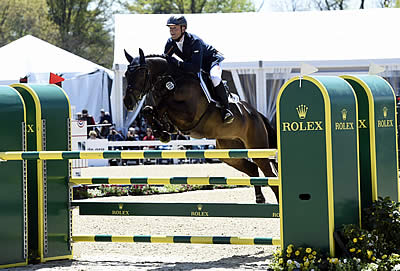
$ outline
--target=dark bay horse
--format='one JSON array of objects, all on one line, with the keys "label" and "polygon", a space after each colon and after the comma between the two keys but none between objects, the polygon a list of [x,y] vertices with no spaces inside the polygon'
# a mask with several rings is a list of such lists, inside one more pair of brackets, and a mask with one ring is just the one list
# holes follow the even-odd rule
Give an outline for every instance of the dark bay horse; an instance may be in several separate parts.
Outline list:
[{"label": "dark bay horse", "polygon": [[[219,110],[214,103],[208,102],[198,80],[195,76],[180,76],[178,80],[176,76],[171,76],[174,72],[164,57],[155,55],[144,56],[143,51],[139,49],[139,57],[134,58],[125,52],[126,57],[130,64],[125,74],[127,81],[127,87],[123,102],[129,111],[146,95],[152,97],[155,112],[151,112],[159,119],[165,118],[179,130],[195,138],[216,138],[216,149],[248,149],[277,148],[276,133],[266,118],[249,104],[243,101],[230,105],[235,118],[231,124],[223,124]],[[220,160],[251,177],[259,177],[258,167],[267,178],[275,176],[271,167],[270,160],[266,158],[250,159],[220,159]],[[255,186],[256,202],[261,203],[266,202],[260,186]],[[271,187],[278,201],[278,187]]]}]

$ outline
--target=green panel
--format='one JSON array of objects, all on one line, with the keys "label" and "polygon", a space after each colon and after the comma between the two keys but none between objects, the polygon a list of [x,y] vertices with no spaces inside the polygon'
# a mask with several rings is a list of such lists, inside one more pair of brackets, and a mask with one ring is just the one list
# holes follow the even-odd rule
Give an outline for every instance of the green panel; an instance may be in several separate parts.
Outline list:
[{"label": "green panel", "polygon": [[291,244],[302,246],[306,245],[319,248],[334,255],[333,231],[341,229],[343,224],[358,223],[360,210],[359,202],[358,151],[356,98],[351,86],[339,77],[315,77],[305,77],[301,80],[293,79],[282,88],[278,102],[279,110],[278,114],[279,126],[278,132],[280,153],[281,194],[282,216],[282,235],[284,246]]},{"label": "green panel", "polygon": [[105,215],[128,216],[175,216],[198,217],[246,217],[269,218],[279,218],[279,206],[276,204],[246,204],[208,203],[149,203],[115,202],[101,202],[79,201],[73,201],[71,206],[79,206],[80,215]]},{"label": "green panel", "polygon": [[360,96],[359,109],[359,114],[368,115],[368,128],[366,129],[359,126],[360,134],[360,155],[364,154],[361,160],[361,182],[362,200],[363,208],[371,205],[372,201],[380,197],[390,196],[394,201],[399,201],[399,192],[397,160],[397,136],[396,113],[396,105],[395,96],[392,88],[383,78],[376,76],[365,75],[363,76],[347,76],[346,79],[353,87],[356,90],[358,99]]},{"label": "green panel", "polygon": [[[27,237],[25,230],[27,215],[25,211],[26,197],[24,190],[26,185],[23,176],[23,163],[20,161],[9,161],[7,162],[0,162],[0,183],[1,187],[0,194],[0,230],[0,268],[5,267],[19,266],[27,264],[27,255],[25,250],[27,243]],[[0,151],[18,151],[23,150],[23,143],[25,115],[24,114],[25,108],[21,97],[13,88],[6,86],[0,86],[0,121],[4,128],[1,133],[2,139],[0,142]]]},{"label": "green panel", "polygon": [[392,87],[382,78],[378,76],[360,76],[359,78],[365,82],[369,87],[374,97],[375,131],[376,157],[377,190],[377,195],[383,197],[389,196],[392,200],[399,201],[397,157],[397,136],[396,113],[396,99]]},{"label": "green panel", "polygon": [[[48,250],[44,249],[44,258],[60,257],[66,255],[71,255],[71,247],[69,241],[70,233],[69,188],[68,184],[69,168],[69,160],[63,161],[44,161],[47,179],[47,229],[45,229],[44,241],[46,246],[46,236]],[[69,150],[68,141],[69,143],[69,126],[70,108],[68,99],[64,91],[55,85],[28,85],[35,91],[39,98],[41,107],[42,120],[45,120],[45,129],[43,133],[45,137],[45,141],[43,149],[47,151],[58,151]]]},{"label": "green panel", "polygon": [[[70,222],[68,178],[69,162],[65,161],[28,161],[29,191],[29,208],[30,222],[29,227],[29,239],[30,259],[43,261],[55,259],[71,258],[70,233]],[[69,102],[63,90],[55,85],[16,84],[12,86],[19,91],[25,100],[27,111],[28,150],[68,151],[69,130],[68,132],[70,110]],[[34,152],[29,158],[37,158],[38,154]],[[45,202],[44,206],[39,203],[42,198]],[[44,178],[38,177],[43,170]],[[37,189],[43,186],[43,191]]]},{"label": "green panel", "polygon": [[[38,209],[39,211],[38,202],[38,188],[37,165],[37,161],[27,161],[27,176],[28,184],[27,182],[28,196],[28,227],[29,231],[28,238],[29,260],[38,259],[40,258],[39,251],[39,238],[37,228],[38,230]],[[37,129],[36,124],[36,108],[34,100],[30,94],[26,91],[24,87],[17,87],[13,85],[14,89],[18,91],[23,98],[26,109],[26,129],[27,151],[37,151],[37,146],[36,133]]]},{"label": "green panel", "polygon": [[370,137],[370,125],[368,97],[366,92],[361,85],[354,80],[347,78],[344,79],[351,85],[353,89],[356,94],[358,105],[358,118],[359,140],[360,178],[360,189],[361,203],[362,209],[369,207],[372,203],[372,190],[371,167]]},{"label": "green panel", "polygon": [[342,225],[355,224],[360,224],[360,219],[359,178],[358,145],[357,113],[356,96],[351,86],[343,79],[336,77],[316,77],[326,88],[330,97],[331,107],[332,155],[333,186],[334,208],[334,216],[335,230],[342,230]]},{"label": "green panel", "polygon": [[[327,198],[328,194],[326,181],[327,177],[326,142],[325,138],[326,124],[324,109],[324,99],[318,87],[311,82],[303,79],[301,89],[298,79],[290,83],[282,91],[279,103],[279,113],[280,124],[278,129],[280,140],[280,170],[282,197],[280,201],[283,215],[282,220],[283,230],[281,234],[286,248],[290,243],[298,246],[309,245],[329,252],[329,233],[328,224],[329,218]],[[300,117],[298,111],[306,113]],[[311,157],[317,157],[317,159],[308,159]]]}]

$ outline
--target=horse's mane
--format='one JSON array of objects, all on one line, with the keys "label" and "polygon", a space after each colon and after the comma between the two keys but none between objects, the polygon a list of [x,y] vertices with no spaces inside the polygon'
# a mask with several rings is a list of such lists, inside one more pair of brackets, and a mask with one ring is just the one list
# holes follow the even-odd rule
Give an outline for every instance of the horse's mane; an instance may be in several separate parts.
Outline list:
[{"label": "horse's mane", "polygon": [[159,57],[165,59],[166,59],[166,55],[162,54],[163,55],[157,54],[149,54],[151,55],[146,55],[145,58]]}]

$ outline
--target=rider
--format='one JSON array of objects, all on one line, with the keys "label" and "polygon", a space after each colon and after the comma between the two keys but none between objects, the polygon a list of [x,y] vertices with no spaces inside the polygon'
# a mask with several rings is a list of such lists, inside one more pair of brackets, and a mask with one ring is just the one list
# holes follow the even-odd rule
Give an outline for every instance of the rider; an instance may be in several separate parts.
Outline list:
[{"label": "rider", "polygon": [[[222,70],[220,64],[224,59],[222,55],[213,47],[207,44],[201,39],[195,35],[186,32],[187,22],[184,16],[171,16],[167,22],[167,26],[169,27],[171,36],[168,40],[166,44],[164,53],[167,55],[167,59],[169,63],[173,63],[181,70],[185,72],[190,72],[198,74],[203,70],[209,73],[217,96],[222,107],[222,118],[224,123],[231,123],[234,118],[233,114],[230,110],[226,91],[221,78],[222,74]],[[172,56],[174,53],[184,61],[178,61],[178,60]]]}]

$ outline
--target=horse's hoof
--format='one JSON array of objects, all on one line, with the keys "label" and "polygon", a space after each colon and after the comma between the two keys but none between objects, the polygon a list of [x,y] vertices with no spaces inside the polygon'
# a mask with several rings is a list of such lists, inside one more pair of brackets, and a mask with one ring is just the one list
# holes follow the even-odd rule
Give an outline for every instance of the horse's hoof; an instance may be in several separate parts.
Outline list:
[{"label": "horse's hoof", "polygon": [[150,117],[153,113],[153,107],[151,106],[147,106],[149,105],[145,106],[142,110],[142,113],[145,115],[150,115]]},{"label": "horse's hoof", "polygon": [[170,142],[171,138],[171,135],[168,133],[164,131],[161,133],[160,140],[161,142],[166,143]]}]

